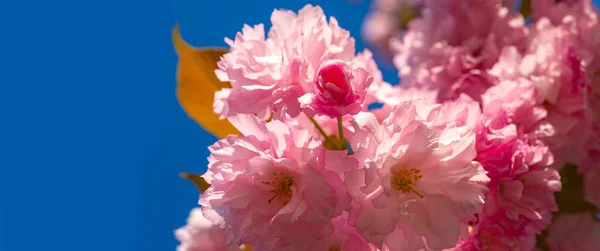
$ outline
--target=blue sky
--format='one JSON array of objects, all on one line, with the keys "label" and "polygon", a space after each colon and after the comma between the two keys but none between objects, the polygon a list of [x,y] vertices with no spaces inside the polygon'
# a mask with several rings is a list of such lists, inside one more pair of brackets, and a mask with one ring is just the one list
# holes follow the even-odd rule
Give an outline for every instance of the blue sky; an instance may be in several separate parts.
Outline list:
[{"label": "blue sky", "polygon": [[[170,40],[171,30],[176,21],[180,24],[183,37],[196,46],[224,45],[223,37],[233,37],[243,24],[267,23],[273,8],[284,8],[297,10],[308,2],[321,5],[327,14],[335,16],[356,37],[368,5],[366,1],[354,6],[341,0],[303,1],[296,0],[228,1],[187,0],[129,1],[86,1],[64,0],[53,1],[3,0],[0,4],[1,49],[0,94],[0,169],[1,185],[0,251],[33,250],[103,250],[173,250],[177,243],[172,234],[174,229],[184,224],[189,210],[196,205],[197,193],[194,187],[177,176],[182,171],[203,172],[207,163],[207,147],[216,139],[205,132],[182,111],[175,96],[175,68],[177,59]],[[386,79],[394,79],[393,71],[386,71]],[[357,48],[362,49],[363,45],[358,38]]]}]

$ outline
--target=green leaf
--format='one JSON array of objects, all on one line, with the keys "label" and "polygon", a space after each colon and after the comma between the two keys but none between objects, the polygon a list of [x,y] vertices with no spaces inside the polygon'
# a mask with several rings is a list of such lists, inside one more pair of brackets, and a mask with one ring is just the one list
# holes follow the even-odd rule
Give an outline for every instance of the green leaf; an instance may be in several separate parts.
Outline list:
[{"label": "green leaf", "polygon": [[557,203],[559,206],[559,213],[576,213],[578,212],[594,210],[595,206],[585,201],[584,196],[583,176],[579,173],[576,166],[572,165],[565,165],[559,172],[561,176],[562,187],[561,191],[555,194]]}]

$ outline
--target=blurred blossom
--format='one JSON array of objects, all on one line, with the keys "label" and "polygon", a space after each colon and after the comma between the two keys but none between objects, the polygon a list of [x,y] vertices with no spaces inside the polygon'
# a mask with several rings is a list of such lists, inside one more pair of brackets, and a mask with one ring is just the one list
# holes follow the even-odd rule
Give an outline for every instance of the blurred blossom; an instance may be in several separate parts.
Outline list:
[{"label": "blurred blossom", "polygon": [[583,213],[566,214],[559,216],[551,227],[550,227],[548,236],[546,240],[548,244],[553,251],[600,250],[600,221],[596,221],[592,215],[586,212],[581,212]]},{"label": "blurred blossom", "polygon": [[375,0],[372,4],[371,10],[364,19],[361,32],[362,37],[368,45],[373,47],[377,53],[381,54],[384,59],[391,61],[393,55],[390,46],[390,39],[396,35],[405,31],[408,27],[410,21],[420,16],[423,0]]}]

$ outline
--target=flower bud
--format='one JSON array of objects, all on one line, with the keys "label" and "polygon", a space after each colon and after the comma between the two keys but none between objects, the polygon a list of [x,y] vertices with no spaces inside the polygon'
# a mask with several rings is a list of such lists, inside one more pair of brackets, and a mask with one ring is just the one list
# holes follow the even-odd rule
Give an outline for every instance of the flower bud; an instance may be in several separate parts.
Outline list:
[{"label": "flower bud", "polygon": [[328,60],[323,63],[318,70],[314,82],[314,91],[303,96],[300,100],[306,113],[310,118],[316,114],[332,117],[341,117],[348,114],[353,115],[358,113],[362,108],[365,102],[366,90],[373,81],[372,77],[364,68],[355,67],[340,60]]}]

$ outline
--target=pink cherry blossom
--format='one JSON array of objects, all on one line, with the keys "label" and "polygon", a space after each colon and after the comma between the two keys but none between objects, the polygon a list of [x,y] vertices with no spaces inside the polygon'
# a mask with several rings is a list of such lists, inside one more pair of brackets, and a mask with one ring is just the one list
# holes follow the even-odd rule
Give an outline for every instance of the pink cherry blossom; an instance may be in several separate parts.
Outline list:
[{"label": "pink cherry blossom", "polygon": [[[376,91],[367,89],[372,82],[370,74],[380,74],[368,51],[355,60],[355,41],[346,30],[340,28],[336,19],[332,17],[328,22],[322,9],[308,4],[297,13],[285,10],[275,10],[271,17],[272,27],[265,38],[264,26],[260,24],[253,27],[245,26],[241,33],[237,34],[234,40],[226,39],[231,49],[219,62],[216,73],[221,81],[229,81],[232,87],[223,89],[215,94],[214,112],[224,117],[231,117],[237,114],[257,114],[262,117],[268,117],[273,113],[273,119],[283,119],[285,114],[295,118],[301,111],[299,98],[303,96],[309,100],[313,100],[311,107],[319,113],[337,116],[341,113],[351,113],[362,107],[367,96],[365,90],[371,92]],[[326,82],[318,84],[320,77],[329,76],[337,68],[332,66],[332,62],[338,62],[348,67],[336,67],[343,69],[344,75],[350,80],[340,82],[343,78],[325,79],[336,82],[332,85],[349,91],[343,94],[333,90]],[[381,85],[382,79],[377,79],[376,86]],[[326,98],[322,97],[327,93],[335,95]],[[305,94],[315,94],[309,98]]]},{"label": "pink cherry blossom", "polygon": [[581,44],[571,32],[573,24],[560,26],[554,26],[546,19],[542,19],[533,26],[527,52],[523,57],[514,47],[508,47],[503,50],[501,59],[490,72],[501,79],[509,78],[514,80],[520,76],[528,78],[536,89],[536,102],[540,104],[546,102],[556,107],[566,114],[578,115],[583,114],[583,90],[590,80],[581,63],[584,51],[576,51]]},{"label": "pink cherry blossom", "polygon": [[230,120],[242,132],[243,136],[230,136],[210,146],[209,167],[203,178],[212,185],[202,196],[199,202],[203,207],[203,214],[214,224],[224,229],[227,234],[227,243],[231,245],[251,244],[260,250],[302,249],[318,240],[331,234],[331,218],[341,215],[343,210],[348,209],[350,205],[339,172],[357,167],[357,162],[346,154],[332,153],[324,150],[308,131],[291,128],[280,121],[264,122],[251,115],[238,115]]},{"label": "pink cherry blossom", "polygon": [[264,113],[282,109],[294,117],[300,112],[297,98],[304,93],[312,77],[309,72],[315,72],[323,60],[332,59],[339,59],[345,61],[351,61],[354,56],[354,39],[349,36],[349,32],[339,27],[336,19],[332,17],[328,23],[322,8],[307,5],[296,14],[286,10],[275,10],[271,17],[272,27],[265,38],[263,24],[257,25],[253,28],[248,26],[244,28],[242,33],[237,34],[235,40],[225,39],[231,48],[230,52],[224,55],[216,72],[218,77],[223,81],[230,81],[232,89],[224,89],[222,94],[216,94],[221,98],[220,102],[227,104],[228,110],[215,110],[227,118],[240,113]]},{"label": "pink cherry blossom", "polygon": [[[522,53],[514,47],[505,47],[497,64],[488,72],[503,82],[520,82],[518,96],[516,91],[506,91],[507,96],[520,97],[531,96],[527,82],[533,84],[535,91],[535,105],[521,106],[522,111],[531,110],[530,114],[516,115],[513,117],[530,120],[525,123],[525,132],[533,139],[543,141],[554,155],[554,168],[560,168],[566,163],[576,164],[580,170],[591,170],[593,166],[597,166],[597,153],[600,148],[598,141],[600,136],[598,129],[596,106],[597,80],[592,73],[598,70],[595,61],[599,40],[587,34],[598,34],[593,30],[598,28],[596,18],[591,18],[583,25],[579,19],[590,18],[587,16],[579,17],[569,16],[554,23],[546,17],[541,17],[532,27],[527,49]],[[502,106],[511,103],[505,98],[501,100]],[[504,84],[504,90],[512,89]],[[524,121],[512,121],[517,124]],[[544,115],[541,106],[546,110]],[[534,121],[539,121],[531,127]],[[595,23],[592,28],[590,23]],[[529,81],[523,81],[524,77]]]},{"label": "pink cherry blossom", "polygon": [[597,14],[594,8],[592,0],[563,0],[559,1],[553,0],[532,0],[531,5],[533,12],[533,18],[537,20],[544,18],[548,18],[555,24],[561,23],[565,17],[574,16],[583,21],[588,21],[588,18],[593,18],[593,16]]},{"label": "pink cherry blossom", "polygon": [[[554,160],[552,155],[548,148],[539,141],[533,140],[519,131],[518,127],[511,123],[506,111],[498,112],[496,106],[490,111],[484,106],[481,124],[477,131],[477,158],[490,177],[483,210],[471,224],[473,229],[468,238],[462,240],[457,247],[458,250],[530,250],[534,247],[536,235],[540,233],[550,222],[552,218],[552,213],[558,210],[553,194],[561,189],[560,176],[555,169],[550,168]],[[519,106],[508,105],[500,108],[502,110],[518,110]]]},{"label": "pink cherry blossom", "polygon": [[366,97],[367,89],[374,80],[365,69],[351,66],[340,60],[329,60],[322,63],[316,74],[314,84],[315,84],[314,93],[308,93],[300,97],[301,107],[305,109],[306,114],[311,117],[317,114],[337,118],[347,115],[354,115],[363,109],[364,102]]},{"label": "pink cherry blossom", "polygon": [[495,218],[487,218],[490,219],[479,223],[475,226],[467,239],[461,241],[453,251],[468,251],[491,250],[495,251],[516,250],[532,250],[535,246],[535,236],[522,234],[518,230],[512,229],[508,229],[500,224],[504,223],[502,217]]},{"label": "pink cherry blossom", "polygon": [[529,80],[522,78],[514,80],[510,80],[504,81],[488,89],[482,96],[482,105],[486,113],[493,116],[505,117],[508,123],[513,123],[522,126],[524,130],[531,131],[536,124],[547,116],[547,112],[542,105],[536,104],[535,88]]},{"label": "pink cherry blossom", "polygon": [[546,239],[546,242],[553,251],[564,251],[587,250],[600,250],[600,222],[594,220],[593,216],[587,212],[582,212],[580,213],[560,215],[549,228],[549,233]]},{"label": "pink cherry blossom", "polygon": [[555,167],[559,168],[568,162],[576,165],[584,171],[592,167],[598,166],[595,160],[595,152],[600,151],[600,134],[592,129],[590,124],[585,121],[573,116],[566,115],[553,108],[549,108],[547,118],[541,122],[535,127],[534,131],[530,133],[531,137],[543,141],[551,150],[555,159]]},{"label": "pink cherry blossom", "polygon": [[334,229],[331,235],[317,242],[307,250],[326,250],[371,251],[372,247],[367,243],[357,231],[355,227],[351,226],[348,222],[348,213],[344,212],[343,214],[331,220]]},{"label": "pink cherry blossom", "polygon": [[442,103],[436,120],[433,121],[439,126],[440,124],[449,123],[454,124],[457,126],[467,126],[477,131],[480,125],[481,115],[481,111],[480,104],[476,102],[468,96],[463,94],[454,101]]},{"label": "pink cherry blossom", "polygon": [[187,225],[176,230],[175,234],[177,238],[181,243],[177,248],[177,251],[238,251],[243,250],[236,246],[227,245],[225,235],[226,235],[224,230],[214,225],[203,216],[200,208],[194,208],[190,213],[190,215],[187,221]]},{"label": "pink cherry blossom", "polygon": [[526,173],[513,179],[508,176],[501,178],[502,182],[493,182],[499,177],[491,177],[490,193],[486,194],[485,209],[473,223],[473,229],[468,238],[463,239],[457,246],[457,250],[531,250],[535,246],[536,236],[550,223],[552,216],[551,212],[558,209],[554,202],[553,193],[560,189],[560,179],[556,171],[552,169],[545,169]]},{"label": "pink cherry blossom", "polygon": [[475,134],[466,126],[459,127],[449,124],[441,128],[432,128],[428,126],[429,113],[435,113],[439,107],[413,101],[398,104],[388,118],[380,124],[372,114],[364,113],[357,115],[355,124],[356,130],[355,136],[351,139],[355,157],[361,162],[365,163],[362,169],[346,171],[345,182],[353,201],[353,209],[350,213],[351,222],[355,222],[357,229],[365,239],[381,248],[385,247],[392,251],[407,248],[413,250],[427,247],[435,249],[449,248],[455,245],[462,229],[466,229],[466,224],[473,215],[481,210],[485,185],[488,179],[480,165],[475,160]]},{"label": "pink cherry blossom", "polygon": [[411,101],[418,100],[422,103],[433,104],[437,103],[436,100],[437,91],[422,88],[408,87],[401,85],[397,85],[387,88],[385,85],[382,89],[379,96],[379,100],[383,105],[381,108],[375,109],[371,111],[375,116],[380,123],[387,118],[392,111],[395,106],[403,102],[407,101]]},{"label": "pink cherry blossom", "polygon": [[557,24],[552,24],[550,20],[544,17],[538,20],[532,27],[528,42],[528,49],[523,53],[519,52],[516,47],[505,47],[497,64],[488,72],[502,80],[514,80],[518,78],[528,78],[536,88],[536,102],[540,104],[551,105],[564,114],[594,121],[597,116],[594,107],[598,107],[598,86],[600,86],[600,79],[593,75],[600,70],[597,54],[600,53],[600,27],[596,18],[582,26],[575,17],[569,16]]},{"label": "pink cherry blossom", "polygon": [[[460,250],[531,250],[535,245],[535,238],[551,221],[552,213],[558,210],[553,194],[561,189],[560,178],[557,171],[551,168],[554,158],[548,147],[535,137],[531,137],[523,132],[528,128],[535,132],[534,126],[546,117],[545,110],[536,105],[535,90],[529,81],[516,77],[514,80],[506,80],[487,90],[482,97],[482,116],[467,116],[469,123],[476,133],[476,142],[477,160],[485,170],[490,180],[487,187],[483,209],[470,224],[472,229],[467,237],[463,237],[455,249]],[[468,106],[468,99],[463,99],[464,104]],[[454,108],[456,102],[449,102]],[[447,111],[442,114],[453,114]]]},{"label": "pink cherry blossom", "polygon": [[499,0],[482,1],[476,0],[458,1],[460,0],[442,1],[425,1],[421,17],[410,22],[408,32],[393,42],[392,48],[397,52],[394,61],[404,84],[439,90],[438,101],[453,100],[463,93],[468,95],[476,101],[480,101],[480,95],[496,82],[488,76],[487,70],[495,64],[499,57],[501,49],[507,46],[515,46],[520,49],[525,49],[527,29],[522,16],[513,13]]},{"label": "pink cherry blossom", "polygon": [[[388,83],[383,80],[383,76],[374,59],[371,51],[367,49],[363,50],[365,51],[359,53],[353,60],[352,63],[355,67],[359,67],[365,69],[371,76],[373,80],[369,86],[367,90],[365,104],[369,104],[380,101],[384,100],[386,96],[393,87]],[[368,106],[363,106],[363,110],[366,111]]]},{"label": "pink cherry blossom", "polygon": [[478,126],[481,112],[480,105],[469,97],[465,95],[461,95],[457,100],[440,104],[436,103],[436,92],[432,90],[421,88],[407,87],[401,86],[393,86],[382,99],[384,106],[380,109],[372,111],[380,123],[387,119],[394,109],[396,105],[410,101],[420,104],[416,106],[416,111],[422,118],[426,118],[429,125],[437,129],[445,128],[449,123],[458,126],[467,126],[474,128]]},{"label": "pink cherry blossom", "polygon": [[402,85],[397,85],[388,91],[386,95],[382,100],[384,104],[392,107],[397,105],[406,101],[418,100],[419,99],[427,100],[427,103],[432,104],[438,103],[435,99],[437,93],[436,91],[423,88],[410,87]]}]

